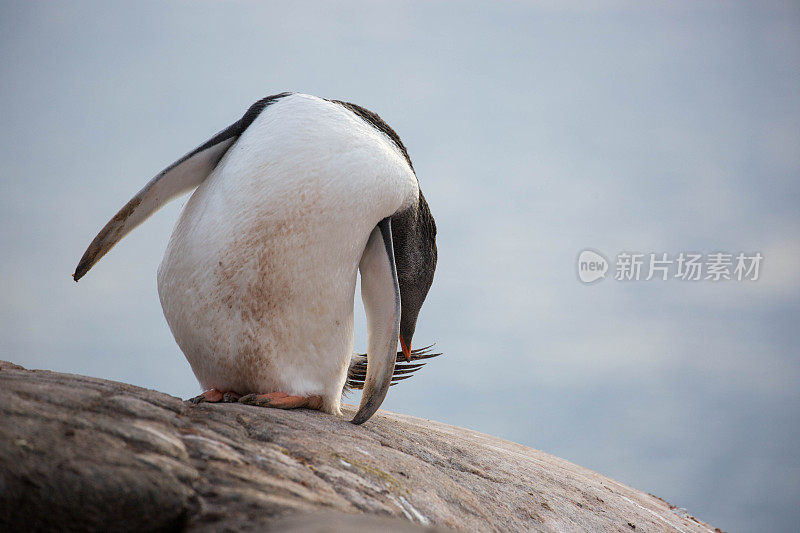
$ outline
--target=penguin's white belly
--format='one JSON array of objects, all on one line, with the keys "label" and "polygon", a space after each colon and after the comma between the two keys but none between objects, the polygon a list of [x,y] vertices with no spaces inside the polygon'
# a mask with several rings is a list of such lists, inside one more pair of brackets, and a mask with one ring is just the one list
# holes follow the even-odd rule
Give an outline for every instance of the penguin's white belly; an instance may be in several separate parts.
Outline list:
[{"label": "penguin's white belly", "polygon": [[167,322],[203,388],[212,388],[244,394],[280,391],[295,395],[322,395],[325,411],[337,413],[353,345],[353,301],[358,265],[369,235],[377,222],[413,201],[418,193],[415,178],[397,151],[378,133],[341,107],[318,99],[297,95],[276,103],[257,118],[187,202],[173,233],[158,274],[158,290]]}]

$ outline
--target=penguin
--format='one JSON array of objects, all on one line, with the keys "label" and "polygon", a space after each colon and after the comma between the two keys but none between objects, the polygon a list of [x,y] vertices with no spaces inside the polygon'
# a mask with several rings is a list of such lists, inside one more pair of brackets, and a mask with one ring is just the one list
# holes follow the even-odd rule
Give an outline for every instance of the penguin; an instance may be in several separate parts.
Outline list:
[{"label": "penguin", "polygon": [[[169,201],[194,188],[174,228],[157,275],[158,294],[168,326],[204,391],[195,401],[236,401],[253,405],[282,408],[306,407],[339,416],[343,390],[364,387],[361,402],[352,422],[361,425],[377,411],[392,383],[409,376],[422,364],[395,370],[396,361],[431,358],[429,348],[411,350],[419,312],[432,284],[437,261],[436,225],[407,151],[396,132],[376,114],[355,104],[285,91],[256,101],[237,121],[167,167],[142,188],[98,233],[80,260],[73,276],[76,283],[119,241]],[[353,357],[353,321],[355,288],[359,272],[368,332],[367,355]]]}]

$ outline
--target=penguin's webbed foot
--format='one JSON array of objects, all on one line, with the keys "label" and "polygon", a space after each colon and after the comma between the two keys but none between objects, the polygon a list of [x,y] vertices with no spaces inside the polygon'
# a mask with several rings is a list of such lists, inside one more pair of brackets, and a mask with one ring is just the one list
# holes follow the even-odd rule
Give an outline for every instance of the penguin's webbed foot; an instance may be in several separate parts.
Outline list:
[{"label": "penguin's webbed foot", "polygon": [[196,404],[205,402],[214,403],[222,402],[225,403],[237,403],[242,396],[232,391],[225,392],[212,388],[195,397],[190,400],[191,403]]},{"label": "penguin's webbed foot", "polygon": [[304,408],[318,410],[322,408],[322,397],[318,395],[302,396],[289,395],[282,392],[274,392],[265,394],[249,394],[240,398],[239,402],[244,404],[265,407],[284,409]]}]

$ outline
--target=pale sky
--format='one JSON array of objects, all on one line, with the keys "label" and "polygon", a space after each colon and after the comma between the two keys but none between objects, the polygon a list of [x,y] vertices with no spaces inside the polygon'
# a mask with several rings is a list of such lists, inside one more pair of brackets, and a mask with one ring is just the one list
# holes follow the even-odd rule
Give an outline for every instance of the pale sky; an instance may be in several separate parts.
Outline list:
[{"label": "pale sky", "polygon": [[[2,142],[0,146],[0,241],[5,275],[0,278],[0,357],[28,367],[78,373],[128,382],[184,397],[198,394],[198,385],[163,320],[154,275],[185,197],[175,201],[126,238],[77,285],[69,277],[86,246],[102,226],[144,183],[174,160],[234,121],[258,98],[285,90],[356,102],[380,114],[405,142],[439,228],[440,265],[414,339],[418,345],[437,342],[444,355],[389,393],[384,408],[488,432],[543,450],[650,492],[727,531],[793,531],[800,518],[800,339],[800,174],[800,10],[790,3],[764,5],[614,2],[601,8],[575,3],[327,3],[317,4],[226,2],[17,2],[0,4]],[[618,253],[759,252],[765,257],[758,282],[604,281],[584,286],[576,276],[576,256],[588,248],[613,260]],[[356,327],[356,347],[366,346],[363,318]]]}]

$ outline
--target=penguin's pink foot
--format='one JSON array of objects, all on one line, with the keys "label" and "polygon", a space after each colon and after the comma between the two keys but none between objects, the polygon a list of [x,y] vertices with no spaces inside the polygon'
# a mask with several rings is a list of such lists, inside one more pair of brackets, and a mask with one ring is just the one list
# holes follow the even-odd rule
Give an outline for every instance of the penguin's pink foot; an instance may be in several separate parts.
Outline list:
[{"label": "penguin's pink foot", "polygon": [[223,394],[223,399],[221,400],[225,403],[236,403],[241,399],[242,395],[232,391],[228,391]]},{"label": "penguin's pink foot", "polygon": [[239,402],[244,404],[283,409],[304,408],[318,410],[322,407],[322,397],[317,395],[305,396],[295,396],[280,392],[274,392],[265,394],[249,394],[240,398]]},{"label": "penguin's pink foot", "polygon": [[242,396],[232,391],[225,392],[212,388],[195,397],[190,400],[192,403],[197,404],[204,402],[216,403],[220,402],[229,403],[236,403]]}]

